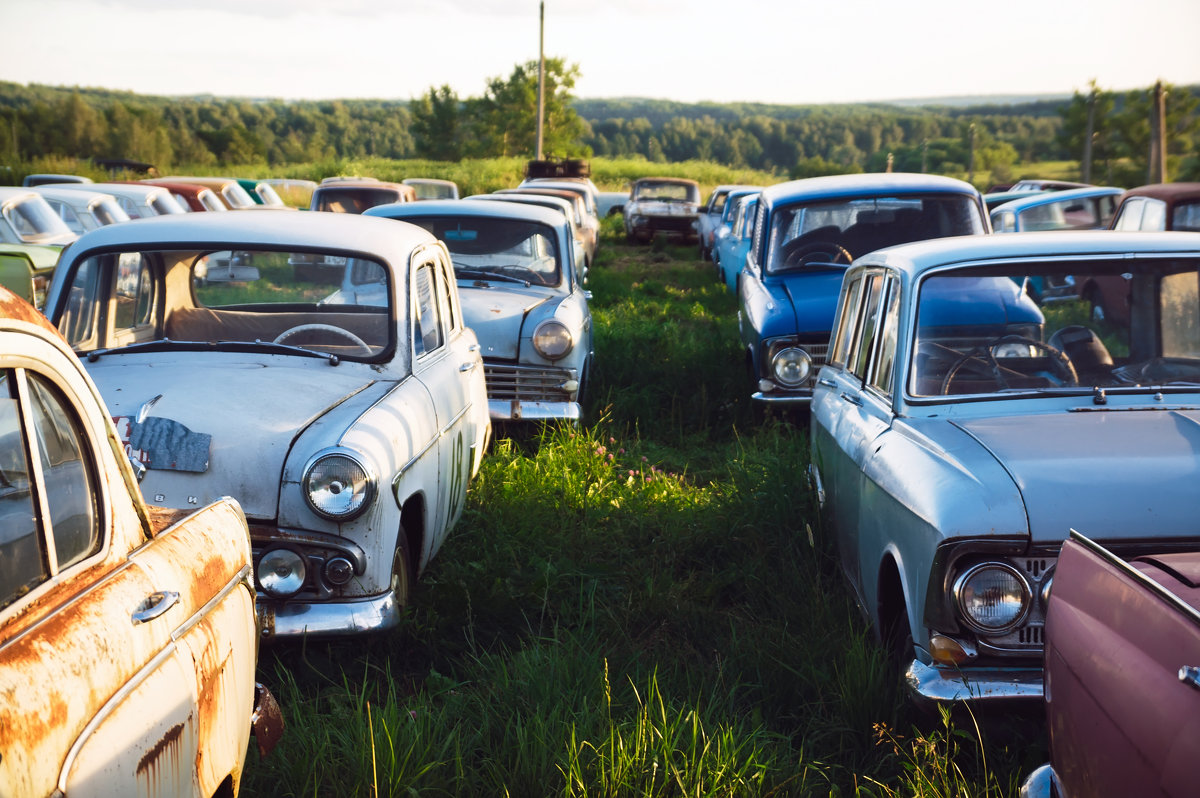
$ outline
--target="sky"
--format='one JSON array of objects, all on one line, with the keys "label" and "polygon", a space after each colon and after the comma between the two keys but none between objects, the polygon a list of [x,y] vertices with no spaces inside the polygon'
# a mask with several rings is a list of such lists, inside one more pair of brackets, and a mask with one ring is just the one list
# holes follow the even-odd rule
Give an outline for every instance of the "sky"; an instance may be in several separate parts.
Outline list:
[{"label": "sky", "polygon": [[[573,93],[580,98],[644,97],[685,102],[833,103],[920,98],[1011,95],[1068,95],[1095,80],[1102,90],[1146,88],[1159,79],[1178,85],[1200,84],[1200,0],[1013,0],[986,3],[963,0],[545,0],[544,52],[578,65],[581,74]],[[539,57],[539,0],[0,0],[0,81],[127,90],[142,94],[297,99],[368,98],[407,100],[447,84],[462,98],[482,96],[489,79],[508,76],[515,65]]]}]

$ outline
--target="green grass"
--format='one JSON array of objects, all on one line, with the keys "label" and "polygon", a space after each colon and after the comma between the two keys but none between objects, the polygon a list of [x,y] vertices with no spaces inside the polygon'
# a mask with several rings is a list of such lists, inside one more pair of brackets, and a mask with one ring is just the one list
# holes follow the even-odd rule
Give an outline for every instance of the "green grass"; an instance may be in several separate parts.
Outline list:
[{"label": "green grass", "polygon": [[624,247],[611,224],[591,278],[598,364],[585,425],[552,427],[497,438],[469,492],[467,512],[419,583],[400,629],[363,640],[263,646],[259,674],[281,701],[288,724],[282,744],[264,761],[251,752],[242,793],[251,796],[675,796],[888,796],[1015,795],[1018,779],[1046,758],[1037,732],[1000,733],[965,718],[920,718],[903,700],[842,582],[830,541],[822,537],[805,480],[807,429],[795,419],[755,418],[736,342],[735,304],[690,247]]}]

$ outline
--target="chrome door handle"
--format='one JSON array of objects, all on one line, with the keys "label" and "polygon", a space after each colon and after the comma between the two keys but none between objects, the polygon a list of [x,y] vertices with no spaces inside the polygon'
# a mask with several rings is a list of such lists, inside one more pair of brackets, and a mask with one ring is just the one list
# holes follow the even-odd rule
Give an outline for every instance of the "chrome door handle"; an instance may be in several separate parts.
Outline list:
[{"label": "chrome door handle", "polygon": [[825,387],[833,389],[837,388],[837,383],[830,379],[826,378],[818,379],[818,384]]},{"label": "chrome door handle", "polygon": [[147,596],[133,613],[131,617],[134,625],[150,621],[162,615],[179,602],[180,594],[174,591],[158,591]]},{"label": "chrome door handle", "polygon": [[1200,667],[1194,666],[1182,666],[1178,673],[1178,680],[1196,689],[1200,689]]},{"label": "chrome door handle", "polygon": [[854,405],[859,407],[863,406],[863,400],[856,396],[843,391],[840,395],[842,399],[843,399]]},{"label": "chrome door handle", "polygon": [[477,363],[473,362],[465,362],[459,366],[459,371],[464,373],[470,371],[474,369]]}]

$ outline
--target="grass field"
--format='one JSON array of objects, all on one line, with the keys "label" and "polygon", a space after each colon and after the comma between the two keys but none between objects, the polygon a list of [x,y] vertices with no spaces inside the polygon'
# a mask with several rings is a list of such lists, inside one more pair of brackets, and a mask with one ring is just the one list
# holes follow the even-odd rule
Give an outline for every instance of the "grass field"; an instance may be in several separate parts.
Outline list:
[{"label": "grass field", "polygon": [[736,339],[735,303],[691,247],[625,247],[610,220],[591,280],[598,366],[583,426],[501,430],[470,493],[467,513],[418,584],[401,628],[366,640],[263,646],[259,675],[281,700],[288,726],[282,744],[264,761],[251,752],[242,790],[248,796],[849,796],[1014,796],[1020,778],[1046,759],[1039,715],[1012,720],[918,715],[905,703],[840,579],[831,546],[815,523],[806,481],[807,437],[802,418],[761,416],[752,406]]}]

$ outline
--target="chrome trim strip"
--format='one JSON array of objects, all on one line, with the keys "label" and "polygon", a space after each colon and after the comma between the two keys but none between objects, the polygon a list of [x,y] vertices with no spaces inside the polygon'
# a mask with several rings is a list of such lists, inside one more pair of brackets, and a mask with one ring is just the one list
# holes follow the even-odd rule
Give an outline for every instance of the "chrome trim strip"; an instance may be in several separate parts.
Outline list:
[{"label": "chrome trim strip", "polygon": [[812,395],[800,396],[775,396],[759,391],[752,394],[751,400],[772,404],[793,404],[806,405],[811,404],[812,399]]},{"label": "chrome trim strip", "polygon": [[488,399],[489,418],[500,421],[555,420],[578,421],[582,418],[581,405],[577,402],[555,402],[508,400],[498,400]]},{"label": "chrome trim strip", "polygon": [[1165,586],[1136,569],[1099,544],[1073,528],[1069,530],[1070,538],[1116,568],[1124,574],[1149,590],[1155,595],[1167,603],[1194,623],[1200,625],[1200,611],[1174,594]]}]

